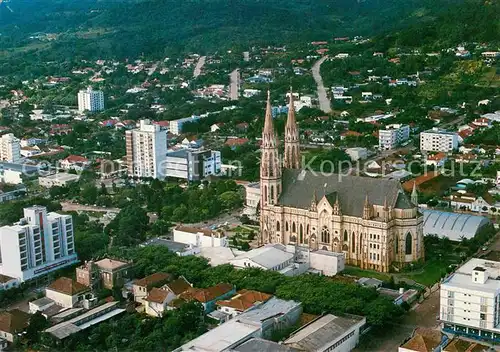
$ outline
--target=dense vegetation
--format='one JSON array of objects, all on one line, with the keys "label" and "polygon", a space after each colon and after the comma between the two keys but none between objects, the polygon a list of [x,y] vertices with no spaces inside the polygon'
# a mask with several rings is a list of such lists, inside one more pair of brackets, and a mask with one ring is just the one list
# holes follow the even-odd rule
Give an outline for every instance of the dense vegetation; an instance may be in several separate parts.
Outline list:
[{"label": "dense vegetation", "polygon": [[[367,1],[337,0],[333,1],[325,0],[314,1],[304,0],[276,0],[261,2],[250,0],[211,0],[179,1],[150,0],[144,1],[122,0],[97,2],[90,0],[69,1],[27,0],[17,0],[0,6],[0,48],[10,48],[12,53],[17,48],[32,49],[49,60],[74,57],[87,59],[91,57],[136,57],[142,54],[160,57],[180,51],[219,50],[225,48],[241,48],[250,44],[267,43],[280,43],[290,41],[330,40],[333,36],[371,35],[428,19],[457,1],[445,0],[434,1],[424,0],[406,1],[403,6],[399,0],[377,0]],[[49,43],[43,36],[47,32],[55,35]],[[41,33],[41,40],[28,38]]]}]

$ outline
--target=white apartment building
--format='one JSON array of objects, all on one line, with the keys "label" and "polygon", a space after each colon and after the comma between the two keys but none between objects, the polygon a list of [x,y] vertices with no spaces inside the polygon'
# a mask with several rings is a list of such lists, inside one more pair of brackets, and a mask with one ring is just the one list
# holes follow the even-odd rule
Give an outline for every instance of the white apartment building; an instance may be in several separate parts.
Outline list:
[{"label": "white apartment building", "polygon": [[430,130],[420,133],[420,147],[421,151],[445,152],[446,153],[451,152],[458,148],[458,137],[457,133],[451,132],[446,131],[435,127]]},{"label": "white apartment building", "polygon": [[396,124],[390,124],[392,125],[387,125],[385,129],[379,130],[379,150],[391,150],[395,148],[402,143],[408,140],[410,135],[410,129],[408,125]]},{"label": "white apartment building", "polygon": [[90,87],[85,90],[79,91],[78,96],[78,108],[80,112],[88,111],[95,112],[104,110],[104,95],[102,91],[98,91],[94,90]]},{"label": "white apartment building", "polygon": [[16,278],[22,282],[27,281],[72,264],[78,262],[75,250],[72,219],[71,215],[63,215],[52,212],[48,213],[46,208],[41,206],[34,206],[24,209],[24,216],[19,222],[9,226],[0,227],[0,274]]},{"label": "white apartment building", "polygon": [[169,129],[172,134],[176,135],[180,135],[182,132],[182,128],[184,123],[189,122],[194,122],[198,121],[202,117],[193,115],[194,116],[179,119],[170,121],[169,125]]},{"label": "white apartment building", "polygon": [[139,128],[137,129],[126,131],[127,172],[129,176],[144,177],[150,177],[160,179],[165,178],[165,170],[164,172],[167,150],[167,132],[158,125],[152,124],[150,120],[141,120]]},{"label": "white apartment building", "polygon": [[216,175],[220,173],[221,169],[221,151],[181,149],[183,150],[171,151],[167,152],[165,167],[165,176],[183,179],[190,181],[197,181],[211,175]]},{"label": "white apartment building", "polygon": [[473,258],[462,266],[442,282],[440,293],[440,318],[443,323],[443,331],[468,337],[492,340],[500,340],[500,262],[489,261],[483,259]]},{"label": "white apartment building", "polygon": [[20,151],[21,149],[20,144],[20,140],[11,133],[0,136],[0,158],[2,161],[6,161],[14,163],[18,163],[21,159],[21,155]]}]

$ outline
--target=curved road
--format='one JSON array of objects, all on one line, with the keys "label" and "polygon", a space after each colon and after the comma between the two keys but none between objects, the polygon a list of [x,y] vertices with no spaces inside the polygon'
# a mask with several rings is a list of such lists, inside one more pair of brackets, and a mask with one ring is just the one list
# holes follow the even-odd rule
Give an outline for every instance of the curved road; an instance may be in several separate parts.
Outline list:
[{"label": "curved road", "polygon": [[331,105],[330,101],[327,96],[326,90],[324,86],[320,71],[321,64],[329,57],[327,55],[319,60],[313,65],[312,70],[312,74],[317,86],[318,97],[320,108],[323,112],[327,113],[331,113]]}]

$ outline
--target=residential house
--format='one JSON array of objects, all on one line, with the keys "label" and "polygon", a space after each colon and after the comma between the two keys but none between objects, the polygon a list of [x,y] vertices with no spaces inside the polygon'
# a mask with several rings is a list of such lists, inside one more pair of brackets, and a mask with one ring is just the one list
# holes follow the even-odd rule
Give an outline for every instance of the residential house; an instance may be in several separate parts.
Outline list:
[{"label": "residential house", "polygon": [[81,156],[75,155],[71,155],[61,161],[60,163],[60,167],[66,170],[69,170],[82,171],[90,166],[90,161],[86,158]]},{"label": "residential house", "polygon": [[495,207],[497,205],[491,194],[487,193],[487,192],[482,195],[484,196],[478,196],[472,193],[468,193],[468,192],[464,190],[460,190],[450,195],[450,206],[458,210],[467,210],[475,212],[488,212],[491,207]]},{"label": "residential house", "polygon": [[41,149],[37,146],[27,146],[25,147],[21,147],[20,149],[20,155],[26,158],[32,157],[36,155],[41,154]]},{"label": "residential house", "polygon": [[141,279],[135,281],[132,286],[132,290],[134,298],[134,301],[140,303],[144,303],[145,300],[152,288],[157,287],[162,287],[165,283],[171,279],[171,275],[167,273],[158,272],[153,274],[152,274]]},{"label": "residential house", "polygon": [[274,296],[264,293],[258,291],[250,290],[243,289],[243,290],[238,291],[237,295],[228,300],[221,300],[216,302],[217,310],[218,310],[226,314],[232,318],[255,306],[265,302]]},{"label": "residential house", "polygon": [[175,309],[179,296],[188,290],[192,288],[192,285],[182,276],[177,279],[160,287],[156,287],[152,289],[144,300],[145,312],[149,315],[157,317],[162,316],[165,310],[170,309]]},{"label": "residential house", "polygon": [[210,313],[216,309],[216,301],[223,300],[232,296],[236,293],[236,289],[233,285],[225,283],[221,283],[214,286],[207,288],[190,288],[180,295],[179,298],[185,301],[190,301],[194,300],[202,304],[204,308],[205,313]]},{"label": "residential house", "polygon": [[46,297],[54,301],[56,304],[65,308],[72,308],[78,303],[83,300],[86,294],[90,292],[90,288],[80,283],[75,281],[70,278],[64,277],[60,277],[60,278],[51,283],[46,289]]},{"label": "residential house", "polygon": [[219,131],[224,124],[222,123],[215,123],[210,126],[210,131],[213,133]]},{"label": "residential house", "polygon": [[246,138],[228,138],[225,143],[225,145],[229,146],[232,149],[234,149],[239,146],[249,143],[249,140]]},{"label": "residential house", "polygon": [[448,159],[446,154],[442,152],[441,152],[439,153],[438,153],[431,155],[428,156],[425,163],[430,166],[432,165],[436,167],[440,167],[444,165],[444,164],[447,160]]},{"label": "residential house", "polygon": [[130,262],[108,258],[104,258],[96,262],[92,261],[85,262],[82,266],[76,268],[76,277],[78,282],[88,287],[96,288],[97,287],[103,287],[107,289],[112,289],[116,287],[122,287],[129,276],[133,264]]},{"label": "residential house", "polygon": [[17,309],[0,313],[0,338],[12,343],[15,339],[16,335],[20,333],[26,329],[29,324],[30,314],[29,314]]}]

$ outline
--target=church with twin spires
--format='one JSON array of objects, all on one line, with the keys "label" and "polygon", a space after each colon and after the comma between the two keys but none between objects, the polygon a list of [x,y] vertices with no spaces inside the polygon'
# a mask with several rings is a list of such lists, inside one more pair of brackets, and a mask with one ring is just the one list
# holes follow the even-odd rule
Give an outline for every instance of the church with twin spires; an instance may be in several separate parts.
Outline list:
[{"label": "church with twin spires", "polygon": [[268,93],[261,147],[260,182],[260,229],[259,240],[260,244],[277,243],[340,253],[344,253],[346,264],[387,273],[393,267],[397,268],[424,258],[423,223],[423,215],[418,211],[415,189],[410,200],[404,192],[399,181],[390,179],[330,174],[301,169],[300,143],[292,92],[289,95],[289,107],[285,130],[283,160],[280,156],[277,136],[274,130],[270,97]]}]

